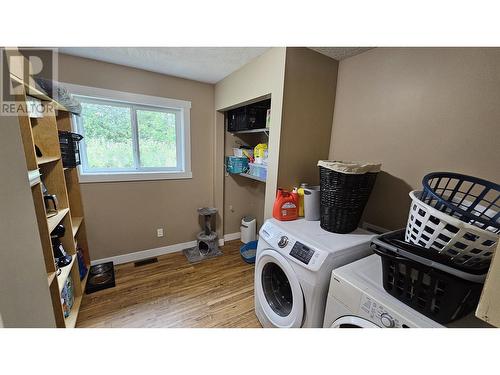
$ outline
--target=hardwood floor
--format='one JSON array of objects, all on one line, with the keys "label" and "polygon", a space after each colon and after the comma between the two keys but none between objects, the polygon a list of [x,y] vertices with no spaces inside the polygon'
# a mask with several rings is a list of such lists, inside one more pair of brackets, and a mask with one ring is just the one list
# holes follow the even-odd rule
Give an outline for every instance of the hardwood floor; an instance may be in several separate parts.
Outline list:
[{"label": "hardwood floor", "polygon": [[195,264],[188,263],[182,252],[165,255],[157,258],[159,262],[137,267],[132,263],[115,266],[116,287],[84,296],[77,322],[77,327],[241,327],[261,327],[254,313],[254,301],[253,286],[254,266],[244,263],[239,254],[240,241],[230,241],[222,249],[224,255]]}]

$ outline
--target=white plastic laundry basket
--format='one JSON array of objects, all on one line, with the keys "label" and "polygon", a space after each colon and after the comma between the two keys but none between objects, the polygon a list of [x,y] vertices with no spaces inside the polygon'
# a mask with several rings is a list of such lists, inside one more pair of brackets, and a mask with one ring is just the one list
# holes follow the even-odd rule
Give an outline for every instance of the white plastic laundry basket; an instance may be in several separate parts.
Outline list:
[{"label": "white plastic laundry basket", "polygon": [[410,208],[406,230],[405,241],[427,248],[432,248],[450,257],[453,262],[473,268],[479,268],[483,267],[489,263],[494,253],[499,238],[498,234],[496,234],[459,220],[436,209],[423,202],[419,199],[421,191],[413,191],[409,193],[412,202]]}]

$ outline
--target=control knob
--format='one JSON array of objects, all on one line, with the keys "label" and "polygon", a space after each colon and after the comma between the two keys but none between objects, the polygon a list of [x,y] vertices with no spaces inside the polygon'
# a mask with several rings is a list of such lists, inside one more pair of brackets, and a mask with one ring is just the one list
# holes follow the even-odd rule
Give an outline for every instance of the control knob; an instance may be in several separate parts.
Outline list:
[{"label": "control knob", "polygon": [[278,246],[281,248],[283,248],[287,246],[288,242],[288,238],[286,236],[282,236],[280,239],[279,243],[278,241]]},{"label": "control knob", "polygon": [[395,325],[394,319],[388,314],[386,313],[384,313],[380,315],[380,320],[383,326],[387,328],[393,328]]}]

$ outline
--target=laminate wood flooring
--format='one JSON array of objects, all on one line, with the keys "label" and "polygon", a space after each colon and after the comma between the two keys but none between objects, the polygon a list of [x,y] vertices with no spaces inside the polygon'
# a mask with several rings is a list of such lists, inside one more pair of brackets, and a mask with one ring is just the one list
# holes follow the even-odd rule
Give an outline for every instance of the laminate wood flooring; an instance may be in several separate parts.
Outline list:
[{"label": "laminate wood flooring", "polygon": [[195,264],[188,263],[182,252],[170,254],[158,257],[158,262],[136,267],[131,263],[115,266],[116,287],[88,295],[84,295],[77,322],[77,327],[99,327],[103,328],[116,327],[128,328],[133,327],[261,327],[254,313],[254,297],[253,288],[254,266],[245,263],[241,258],[239,253],[240,241],[231,241],[222,247],[223,255]]}]

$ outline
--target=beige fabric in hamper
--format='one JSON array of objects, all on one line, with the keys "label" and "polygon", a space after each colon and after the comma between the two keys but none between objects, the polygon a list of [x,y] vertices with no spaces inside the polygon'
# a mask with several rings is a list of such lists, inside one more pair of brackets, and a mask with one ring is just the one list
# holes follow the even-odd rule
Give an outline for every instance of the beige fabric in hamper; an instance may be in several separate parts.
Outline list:
[{"label": "beige fabric in hamper", "polygon": [[348,174],[357,174],[374,173],[378,173],[381,169],[381,163],[368,163],[364,162],[342,161],[338,161],[320,160],[317,165],[325,168],[333,170],[337,172]]}]

